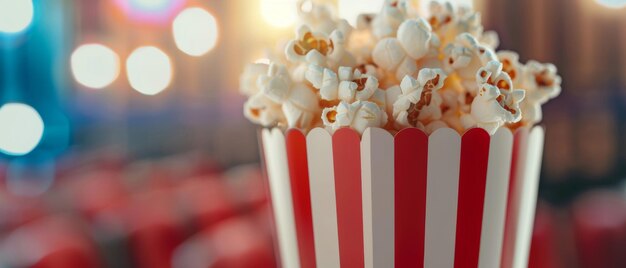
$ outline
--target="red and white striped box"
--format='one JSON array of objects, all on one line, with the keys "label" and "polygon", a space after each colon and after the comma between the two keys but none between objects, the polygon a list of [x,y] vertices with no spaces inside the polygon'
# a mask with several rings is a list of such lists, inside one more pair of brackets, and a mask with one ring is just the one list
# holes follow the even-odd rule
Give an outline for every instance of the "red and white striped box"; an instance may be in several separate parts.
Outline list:
[{"label": "red and white striped box", "polygon": [[514,133],[504,127],[492,136],[482,129],[471,129],[461,136],[454,130],[446,128],[437,130],[429,136],[415,128],[404,129],[394,136],[382,129],[370,128],[361,137],[351,129],[341,129],[330,135],[325,129],[317,128],[305,135],[298,130],[265,129],[261,131],[261,140],[275,220],[280,261],[284,268],[335,267],[526,267],[534,215],[544,136],[543,127],[520,128]]}]

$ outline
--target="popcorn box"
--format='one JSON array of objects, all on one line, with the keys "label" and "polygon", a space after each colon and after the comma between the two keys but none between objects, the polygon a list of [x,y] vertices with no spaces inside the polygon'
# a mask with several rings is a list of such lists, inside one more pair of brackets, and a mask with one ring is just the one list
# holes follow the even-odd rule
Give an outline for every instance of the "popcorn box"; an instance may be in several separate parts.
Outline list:
[{"label": "popcorn box", "polygon": [[346,128],[337,131],[332,135],[323,128],[315,128],[306,135],[298,130],[263,129],[260,134],[276,228],[279,256],[283,267],[527,267],[543,145],[544,130],[540,127],[518,129],[515,133],[503,127],[491,136],[484,129],[470,129],[461,136],[455,130],[448,128],[439,129],[429,136],[415,128],[407,128],[394,135],[383,129],[369,127],[361,137],[354,130]]}]

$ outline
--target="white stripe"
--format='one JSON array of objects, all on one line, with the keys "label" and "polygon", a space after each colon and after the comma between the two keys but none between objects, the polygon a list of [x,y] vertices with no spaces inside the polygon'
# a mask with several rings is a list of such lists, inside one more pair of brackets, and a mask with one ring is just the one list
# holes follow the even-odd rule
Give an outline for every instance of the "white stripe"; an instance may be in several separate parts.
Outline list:
[{"label": "white stripe", "polygon": [[500,265],[506,213],[506,207],[511,163],[513,140],[513,136],[510,130],[506,128],[500,128],[491,138],[490,144],[488,165],[483,212],[480,246],[479,261],[479,267],[486,268],[499,267]]},{"label": "white stripe", "polygon": [[307,136],[307,151],[309,170],[309,176],[313,224],[316,259],[317,267],[332,268],[336,268],[340,267],[339,256],[339,248],[337,222],[335,186],[333,161],[332,140],[330,135],[325,129],[319,128],[314,128]]},{"label": "white stripe", "polygon": [[544,131],[542,127],[537,126],[532,129],[528,137],[526,159],[525,163],[519,163],[520,169],[523,169],[523,177],[517,177],[522,178],[520,187],[521,191],[521,198],[519,206],[519,214],[518,225],[515,242],[515,252],[513,260],[513,268],[527,268],[532,233],[536,206],[538,186],[542,157],[544,137]]},{"label": "white stripe", "polygon": [[280,129],[274,129],[272,130],[264,129],[262,133],[267,169],[268,176],[276,228],[278,239],[279,250],[281,258],[282,267],[292,267],[296,268],[300,267],[296,232],[289,173],[287,162],[286,145],[284,135]]},{"label": "white stripe", "polygon": [[448,128],[442,128],[431,134],[429,140],[427,179],[426,214],[425,247],[424,266],[428,268],[442,268],[453,267],[454,263],[454,254],[457,211],[458,189],[460,162],[461,139],[459,135],[455,130]]},{"label": "white stripe", "polygon": [[364,248],[365,268],[387,268],[394,267],[394,149],[394,139],[386,130],[375,128],[369,128],[363,133],[361,144],[361,157],[363,216]]}]

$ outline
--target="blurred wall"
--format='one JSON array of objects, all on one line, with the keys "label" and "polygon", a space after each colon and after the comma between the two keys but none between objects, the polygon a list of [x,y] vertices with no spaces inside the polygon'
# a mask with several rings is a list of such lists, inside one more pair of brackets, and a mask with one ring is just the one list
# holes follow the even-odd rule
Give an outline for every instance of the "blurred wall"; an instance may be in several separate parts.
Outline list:
[{"label": "blurred wall", "polygon": [[518,51],[523,61],[533,59],[545,62],[553,62],[558,68],[563,80],[563,91],[561,96],[544,106],[544,123],[547,128],[542,193],[557,201],[567,200],[588,187],[614,185],[622,180],[626,174],[626,167],[622,164],[626,159],[626,144],[623,137],[626,137],[626,17],[626,7],[615,9],[604,6],[593,0],[558,0],[550,1],[536,0],[516,1],[512,0],[496,1],[482,0],[479,5],[484,13],[483,17],[485,28],[499,31],[501,42],[500,48]]}]

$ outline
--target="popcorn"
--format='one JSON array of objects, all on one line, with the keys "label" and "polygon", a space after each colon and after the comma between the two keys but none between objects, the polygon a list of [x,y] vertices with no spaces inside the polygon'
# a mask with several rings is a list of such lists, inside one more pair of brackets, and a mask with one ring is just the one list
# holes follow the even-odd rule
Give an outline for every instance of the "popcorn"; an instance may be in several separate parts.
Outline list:
[{"label": "popcorn", "polygon": [[560,94],[561,90],[561,77],[556,72],[556,67],[552,64],[544,64],[534,61],[529,61],[526,66],[523,79],[523,85],[526,89],[526,98],[522,103],[522,110],[524,117],[526,123],[533,124],[541,121],[542,117],[541,105]]},{"label": "popcorn", "polygon": [[346,43],[346,38],[342,31],[334,31],[331,35],[330,40],[331,38],[331,44],[333,44],[334,48],[328,56],[329,62],[328,66],[353,66],[357,63],[353,55],[347,51],[345,47]]},{"label": "popcorn", "polygon": [[447,75],[440,69],[422,69],[419,73],[417,80],[407,75],[402,81],[400,87],[402,91],[402,95],[398,99],[393,106],[393,115],[396,125],[400,127],[418,127],[422,121],[427,122],[441,118],[441,109],[440,107],[442,100],[437,91],[442,88]]},{"label": "popcorn", "polygon": [[468,33],[462,33],[456,37],[454,43],[449,44],[445,49],[444,67],[447,72],[455,72],[462,86],[474,96],[476,95],[478,88],[474,80],[475,75],[479,68],[491,61],[497,60],[495,52],[486,46],[479,44],[475,37],[474,37]]},{"label": "popcorn", "polygon": [[337,17],[329,5],[322,5],[300,0],[297,10],[299,17],[295,39],[279,46],[282,52],[268,55],[271,64],[252,64],[247,66],[240,78],[240,91],[249,98],[244,107],[244,115],[255,123],[270,127],[310,129],[316,127],[324,127],[331,131],[348,126],[361,133],[368,127],[382,127],[393,133],[405,127],[416,127],[429,134],[441,128],[452,128],[461,133],[472,127],[480,127],[493,134],[501,127],[515,128],[541,121],[541,105],[561,92],[561,80],[553,65],[530,61],[526,64],[520,63],[518,54],[511,51],[494,51],[499,43],[498,35],[491,31],[484,31],[479,13],[464,7],[456,7],[449,3],[432,2],[429,7],[430,14],[424,18],[418,17],[407,0],[386,0],[381,11],[375,14],[360,14],[355,28]]},{"label": "popcorn", "polygon": [[385,76],[384,71],[380,68],[378,67],[374,64],[360,64],[355,67],[355,68],[359,70],[361,73],[372,76],[378,79],[380,78],[384,78]]},{"label": "popcorn", "polygon": [[387,115],[377,104],[366,101],[358,101],[351,103],[341,101],[339,105],[329,108],[325,108],[322,113],[323,124],[329,128],[333,132],[342,127],[350,127],[361,134],[369,127],[383,127],[387,122]]},{"label": "popcorn", "polygon": [[435,31],[442,32],[447,28],[447,26],[452,24],[455,16],[455,12],[453,7],[451,3],[449,2],[442,3],[437,1],[432,1],[429,5],[430,16],[428,17],[428,21],[431,26]]},{"label": "popcorn", "polygon": [[371,23],[376,15],[368,14],[362,14],[357,17],[357,24],[356,29],[352,29],[349,36],[346,39],[346,46],[347,48],[355,58],[358,64],[367,64],[371,63],[371,57],[372,51],[378,40],[373,34],[371,30]]},{"label": "popcorn", "polygon": [[267,73],[269,65],[265,64],[258,63],[254,63],[246,66],[243,73],[240,77],[240,92],[244,94],[249,97],[251,97],[256,94],[260,91],[259,87],[257,85],[258,78],[262,75]]},{"label": "popcorn", "polygon": [[356,100],[368,100],[378,88],[378,80],[373,76],[361,73],[359,69],[355,69],[348,67],[339,67],[337,75],[332,70],[315,65],[310,65],[305,78],[316,88],[320,90],[321,99],[331,101],[336,100],[340,100],[348,102],[352,102]]},{"label": "popcorn", "polygon": [[528,88],[529,94],[534,93],[532,97],[544,102],[559,95],[561,91],[561,77],[556,72],[556,67],[552,64],[544,64],[534,61],[529,61],[526,66],[524,85]]},{"label": "popcorn", "polygon": [[485,31],[487,32],[483,32],[483,33],[478,40],[480,43],[492,49],[496,49],[499,46],[500,42],[498,34],[494,31]]},{"label": "popcorn", "polygon": [[488,46],[492,49],[496,48],[499,42],[497,34],[493,31],[487,32],[483,32],[484,29],[481,23],[481,18],[480,13],[472,11],[472,10],[466,7],[462,6],[456,9],[450,2],[442,3],[436,1],[432,1],[429,6],[430,14],[428,21],[433,29],[433,32],[437,34],[441,42],[444,47],[453,42],[458,35],[463,33],[467,33],[477,38],[481,44]]},{"label": "popcorn", "polygon": [[414,63],[411,59],[407,59],[407,55],[398,39],[392,38],[387,38],[378,42],[372,53],[373,61],[379,66],[389,71],[395,71],[401,63],[406,60],[410,63],[402,65],[408,65],[411,63],[417,68]]},{"label": "popcorn", "polygon": [[267,75],[263,75],[259,77],[259,84],[262,92],[267,98],[276,103],[282,104],[282,109],[287,122],[287,127],[307,129],[311,127],[314,121],[315,115],[319,113],[320,108],[315,93],[305,85],[301,83],[296,83],[292,84],[288,73],[285,66],[277,64],[270,64]]},{"label": "popcorn", "polygon": [[387,90],[384,91],[385,95],[385,109],[388,115],[392,115],[395,102],[402,96],[402,89],[397,85],[385,89]]},{"label": "popcorn", "polygon": [[379,41],[374,49],[372,53],[372,59],[377,65],[386,70],[395,74],[398,80],[402,79],[405,75],[413,76],[417,74],[418,68],[418,61],[431,52],[437,47],[438,41],[436,37],[434,39],[429,24],[424,19],[408,20],[404,22],[398,27],[397,38],[386,38]]},{"label": "popcorn", "polygon": [[459,10],[455,29],[451,30],[447,33],[447,36],[457,36],[462,33],[467,33],[478,38],[482,36],[483,31],[483,27],[481,23],[481,18],[480,13],[474,12],[467,9],[461,8]]},{"label": "popcorn", "polygon": [[375,14],[361,14],[357,16],[356,27],[357,30],[370,30],[372,23],[372,22],[376,16]]},{"label": "popcorn", "polygon": [[336,73],[330,69],[319,66],[320,65],[310,64],[305,74],[305,79],[311,83],[313,87],[319,90],[320,95],[322,100],[334,100],[338,99],[338,93],[339,79]]},{"label": "popcorn", "polygon": [[[333,11],[330,6],[322,4],[318,4],[313,1],[307,0],[301,0],[297,2],[298,22],[298,26],[305,25],[309,26],[314,31],[323,33],[329,35],[336,29],[348,34],[351,27],[347,21],[343,19],[336,19],[333,14]],[[310,5],[310,10],[306,10],[305,5]]]},{"label": "popcorn", "polygon": [[518,88],[522,86],[521,82],[523,78],[524,67],[519,61],[519,55],[512,51],[498,51],[497,54],[498,59],[502,62],[503,67],[503,71],[507,73],[510,77],[513,82],[513,85]]},{"label": "popcorn", "polygon": [[431,30],[432,30],[425,20],[422,19],[418,20],[408,20],[401,24],[398,29],[397,38],[400,43],[405,50],[408,56],[414,59],[418,59],[422,57],[428,53],[429,49],[430,40],[432,36]]},{"label": "popcorn", "polygon": [[312,32],[310,28],[306,25],[301,25],[296,32],[296,40],[293,40],[288,43],[285,48],[285,53],[288,60],[292,62],[301,62],[312,63],[320,65],[325,65],[326,57],[334,50],[334,46],[333,42],[326,34],[318,32]]},{"label": "popcorn", "polygon": [[444,122],[451,128],[455,129],[458,133],[463,133],[466,129],[461,119],[465,117],[466,115],[467,114],[458,110],[449,110],[444,112],[443,112],[442,116],[440,120]]},{"label": "popcorn", "polygon": [[493,61],[477,71],[476,80],[480,87],[479,93],[473,100],[471,106],[471,114],[465,115],[462,119],[466,128],[473,126],[477,126],[483,128],[491,134],[494,134],[498,128],[506,123],[515,123],[520,121],[522,115],[520,109],[519,104],[524,98],[525,94],[525,90],[517,90],[512,88],[513,84],[508,74],[502,71],[502,64],[497,61]]},{"label": "popcorn", "polygon": [[374,36],[378,39],[382,39],[388,37],[393,37],[401,23],[405,21],[407,15],[407,11],[408,5],[406,1],[402,0],[385,0],[381,12],[376,15],[371,22],[371,29]]},{"label": "popcorn", "polygon": [[248,99],[244,105],[244,114],[246,118],[255,123],[267,127],[281,126],[285,124],[286,120],[282,111],[281,104],[274,102],[268,98],[263,94],[259,92]]}]

